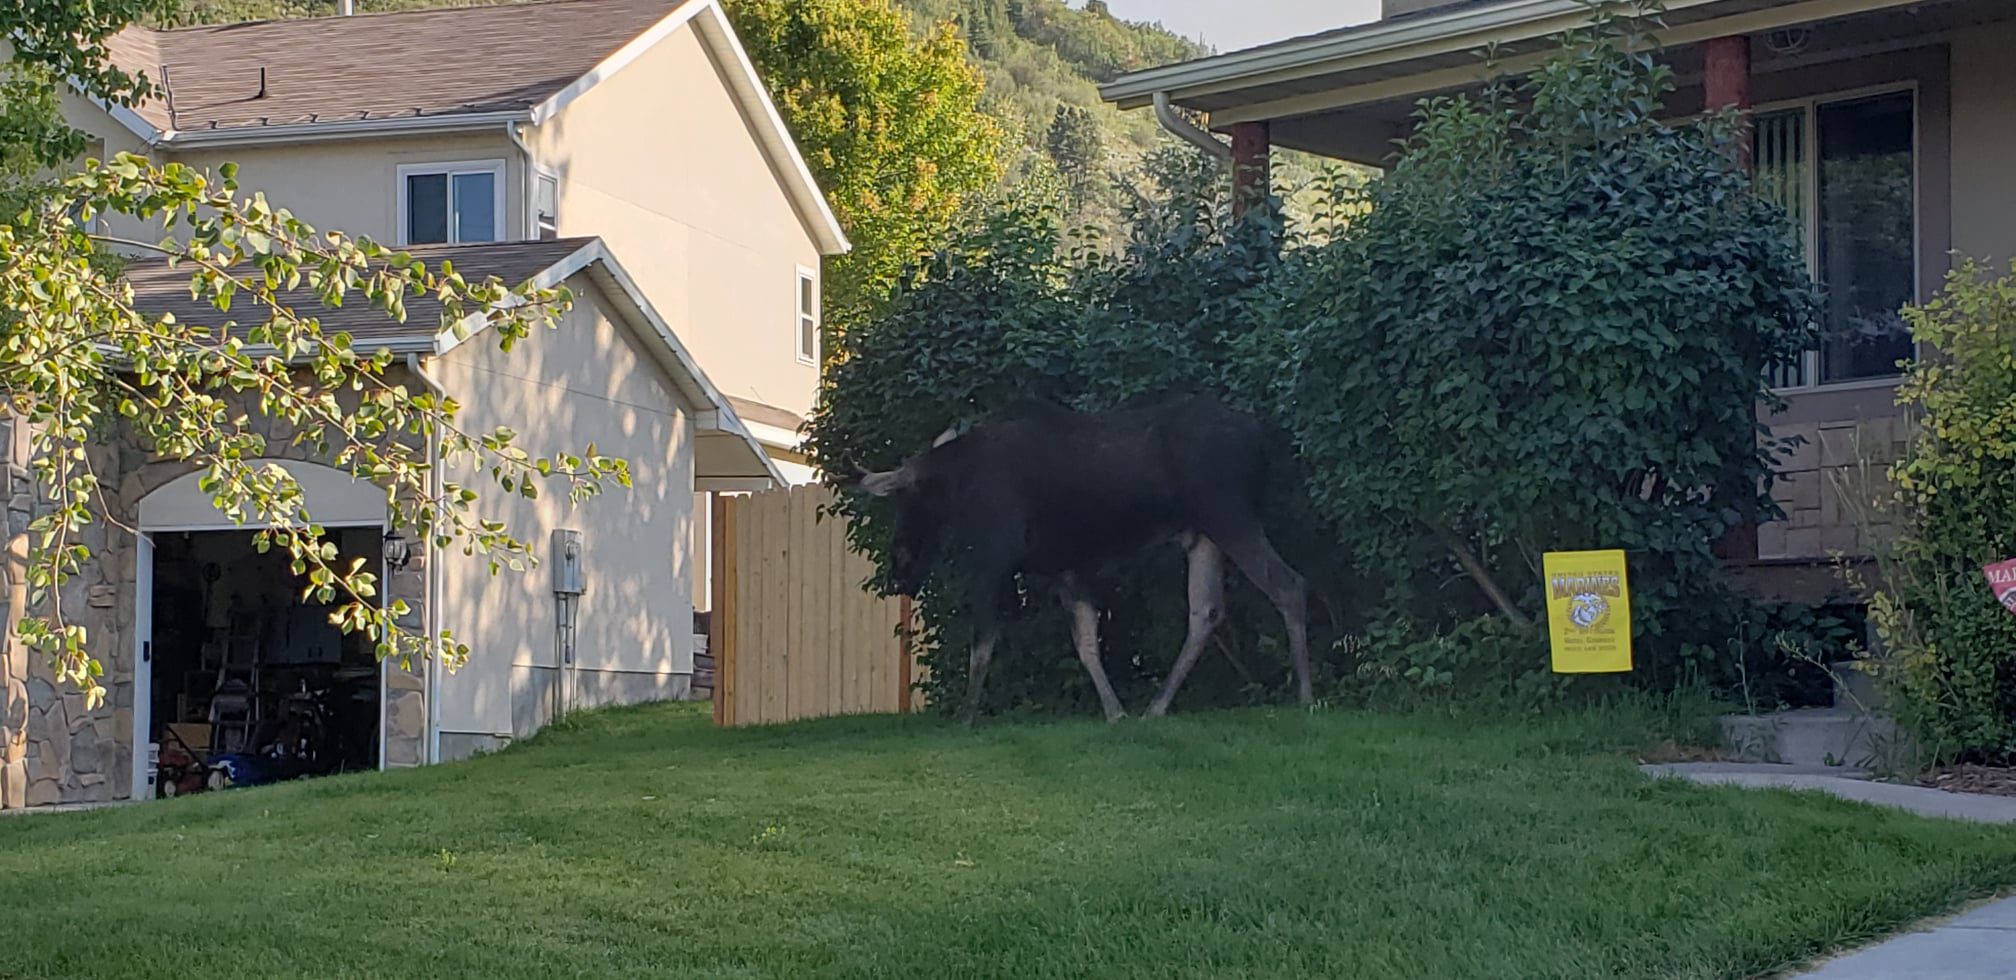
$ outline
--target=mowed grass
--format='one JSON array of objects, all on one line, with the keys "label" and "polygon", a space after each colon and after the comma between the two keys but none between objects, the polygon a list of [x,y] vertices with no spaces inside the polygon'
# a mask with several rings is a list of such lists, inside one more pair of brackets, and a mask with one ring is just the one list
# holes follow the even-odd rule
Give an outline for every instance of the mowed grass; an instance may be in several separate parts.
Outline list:
[{"label": "mowed grass", "polygon": [[306,977],[1158,977],[1739,977],[1766,974],[2016,884],[2016,832],[1927,821],[1814,796],[1706,789],[1640,777],[1628,752],[1644,719],[1621,711],[1512,724],[1337,712],[1243,711],[1124,723],[995,723],[970,733],[926,718],[837,720],[764,730],[714,731],[698,706],[655,706],[595,715],[503,754],[453,766],[236,791],[106,811],[0,818],[0,977]]}]

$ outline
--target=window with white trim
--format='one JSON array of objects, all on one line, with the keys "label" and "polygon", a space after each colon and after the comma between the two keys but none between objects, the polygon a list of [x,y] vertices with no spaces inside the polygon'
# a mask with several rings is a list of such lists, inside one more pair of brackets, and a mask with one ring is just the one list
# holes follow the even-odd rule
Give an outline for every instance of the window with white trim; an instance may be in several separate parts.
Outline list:
[{"label": "window with white trim", "polygon": [[534,219],[538,238],[542,240],[552,240],[558,238],[557,225],[557,211],[559,191],[559,180],[556,175],[542,173],[537,175]]},{"label": "window with white trim", "polygon": [[1773,375],[1773,386],[1786,388],[1873,381],[1898,376],[1898,362],[1914,356],[1914,343],[1900,310],[1917,300],[1915,90],[1905,89],[1846,97],[1817,99],[1755,115],[1755,166],[1759,191],[1787,208],[1800,230],[1810,270],[1827,292],[1822,321],[1828,337],[1798,364]]},{"label": "window with white trim", "polygon": [[494,242],[503,239],[505,185],[502,160],[471,163],[403,165],[398,168],[401,243],[410,245]]},{"label": "window with white trim", "polygon": [[797,276],[797,287],[795,332],[796,356],[802,363],[818,364],[819,326],[819,299],[816,273],[800,267]]}]

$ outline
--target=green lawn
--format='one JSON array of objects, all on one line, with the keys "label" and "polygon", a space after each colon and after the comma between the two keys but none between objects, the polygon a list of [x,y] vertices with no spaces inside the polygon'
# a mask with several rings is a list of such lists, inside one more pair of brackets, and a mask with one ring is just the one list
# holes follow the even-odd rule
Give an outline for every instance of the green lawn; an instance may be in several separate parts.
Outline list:
[{"label": "green lawn", "polygon": [[1125,723],[996,724],[970,733],[923,718],[842,720],[765,730],[714,731],[696,706],[660,706],[587,716],[572,729],[470,764],[223,793],[100,812],[0,818],[0,977],[921,977],[1732,977],[1760,975],[2016,884],[2016,833],[1925,821],[1815,797],[1700,789],[1640,778],[1627,755],[1645,720],[1625,711],[1516,726],[1414,716],[1248,711]]}]

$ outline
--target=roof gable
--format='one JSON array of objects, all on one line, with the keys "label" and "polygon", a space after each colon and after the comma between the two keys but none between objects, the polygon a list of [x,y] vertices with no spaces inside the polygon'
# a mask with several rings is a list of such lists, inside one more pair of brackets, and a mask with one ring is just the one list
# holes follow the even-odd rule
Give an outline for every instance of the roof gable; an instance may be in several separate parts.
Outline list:
[{"label": "roof gable", "polygon": [[530,110],[577,81],[614,53],[693,0],[562,0],[551,2],[253,22],[163,30],[129,28],[113,39],[114,62],[130,71],[144,71],[166,94],[134,108],[157,131],[181,133],[347,121]]},{"label": "roof gable", "polygon": [[[442,306],[430,295],[410,295],[405,298],[406,320],[395,320],[356,294],[343,306],[323,306],[314,289],[305,284],[279,294],[284,307],[300,316],[317,318],[323,335],[350,334],[354,348],[433,351],[441,331]],[[171,313],[178,322],[223,329],[242,337],[251,326],[264,323],[269,313],[264,307],[240,301],[229,310],[219,310],[209,297],[193,298],[190,289],[191,269],[157,257],[130,263],[121,273],[134,290],[134,308],[153,317]],[[444,260],[452,261],[458,273],[475,282],[494,276],[512,287],[530,280],[597,241],[591,237],[553,240],[465,245],[414,246],[401,250],[435,267]]]},{"label": "roof gable", "polygon": [[[528,281],[544,288],[586,281],[610,304],[607,308],[644,342],[644,352],[693,411],[700,440],[729,447],[717,460],[737,471],[715,475],[729,481],[707,489],[760,489],[762,484],[786,482],[757,440],[670,327],[599,238],[586,237],[542,241],[415,247],[404,251],[432,265],[451,260],[457,272],[474,281],[493,276],[515,287]],[[428,296],[407,296],[405,322],[394,320],[358,296],[349,306],[326,307],[306,285],[278,297],[297,315],[316,317],[324,336],[347,332],[355,350],[438,356],[481,336],[489,323],[479,314],[472,314],[461,323],[462,332],[441,325],[442,307]],[[263,322],[267,314],[255,306],[254,313],[219,311],[211,301],[191,299],[189,269],[171,265],[163,258],[131,262],[121,273],[134,289],[133,308],[149,316],[173,314],[179,323],[213,326],[243,337],[245,319]]]},{"label": "roof gable", "polygon": [[233,24],[168,30],[128,28],[109,43],[116,64],[130,71],[145,72],[170,94],[132,107],[98,104],[149,145],[197,146],[297,141],[375,134],[430,132],[544,121],[683,27],[691,25],[711,54],[721,60],[726,85],[748,119],[790,199],[824,255],[844,253],[851,245],[717,0],[548,0],[540,2]]}]

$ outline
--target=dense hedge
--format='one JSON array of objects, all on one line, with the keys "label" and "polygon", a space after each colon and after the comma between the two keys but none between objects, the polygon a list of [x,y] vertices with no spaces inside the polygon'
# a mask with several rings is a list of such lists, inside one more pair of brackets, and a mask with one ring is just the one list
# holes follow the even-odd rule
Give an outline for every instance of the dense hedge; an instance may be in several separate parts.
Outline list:
[{"label": "dense hedge", "polygon": [[2016,362],[2016,268],[2000,277],[1971,262],[1952,273],[1944,294],[1921,309],[1906,311],[1916,337],[1942,354],[1912,366],[1899,397],[1923,415],[1919,433],[1893,471],[1899,509],[1895,537],[1881,554],[1882,587],[1871,606],[1884,645],[1875,662],[1899,715],[1932,759],[2002,762],[2016,756],[2016,617],[1999,605],[1983,575],[1981,565],[2016,556]]},{"label": "dense hedge", "polygon": [[[1672,84],[1666,70],[1632,49],[1630,24],[1610,21],[1564,40],[1560,52],[1519,88],[1423,104],[1417,129],[1386,176],[1363,187],[1339,182],[1316,221],[1285,229],[1266,216],[1231,222],[1209,163],[1176,149],[1156,161],[1162,179],[1131,216],[1131,240],[1110,251],[1063,236],[1046,212],[1010,207],[992,214],[910,276],[883,318],[848,337],[812,426],[811,454],[828,471],[893,467],[941,431],[1033,394],[1088,409],[1175,387],[1215,390],[1278,428],[1272,516],[1286,557],[1313,579],[1317,647],[1333,691],[1350,697],[1547,697],[1561,688],[1546,672],[1537,566],[1544,550],[1619,546],[1630,550],[1644,684],[1734,683],[1763,665],[1729,637],[1770,631],[1811,642],[1794,621],[1746,606],[1725,588],[1709,544],[1740,521],[1768,514],[1771,450],[1754,423],[1766,371],[1812,346],[1815,298],[1785,215],[1752,195],[1734,153],[1732,119],[1664,127],[1652,115]],[[1138,698],[1173,658],[1183,633],[1181,560],[1171,547],[1110,570],[1106,657],[1119,689]],[[989,684],[993,705],[1056,707],[1091,703],[1046,583],[1031,582]],[[1220,650],[1185,689],[1188,703],[1270,697],[1286,679],[1273,611],[1240,582]],[[922,598],[938,694],[963,689],[966,630],[935,585]],[[842,497],[856,546],[882,555],[886,515],[874,501]]]}]

